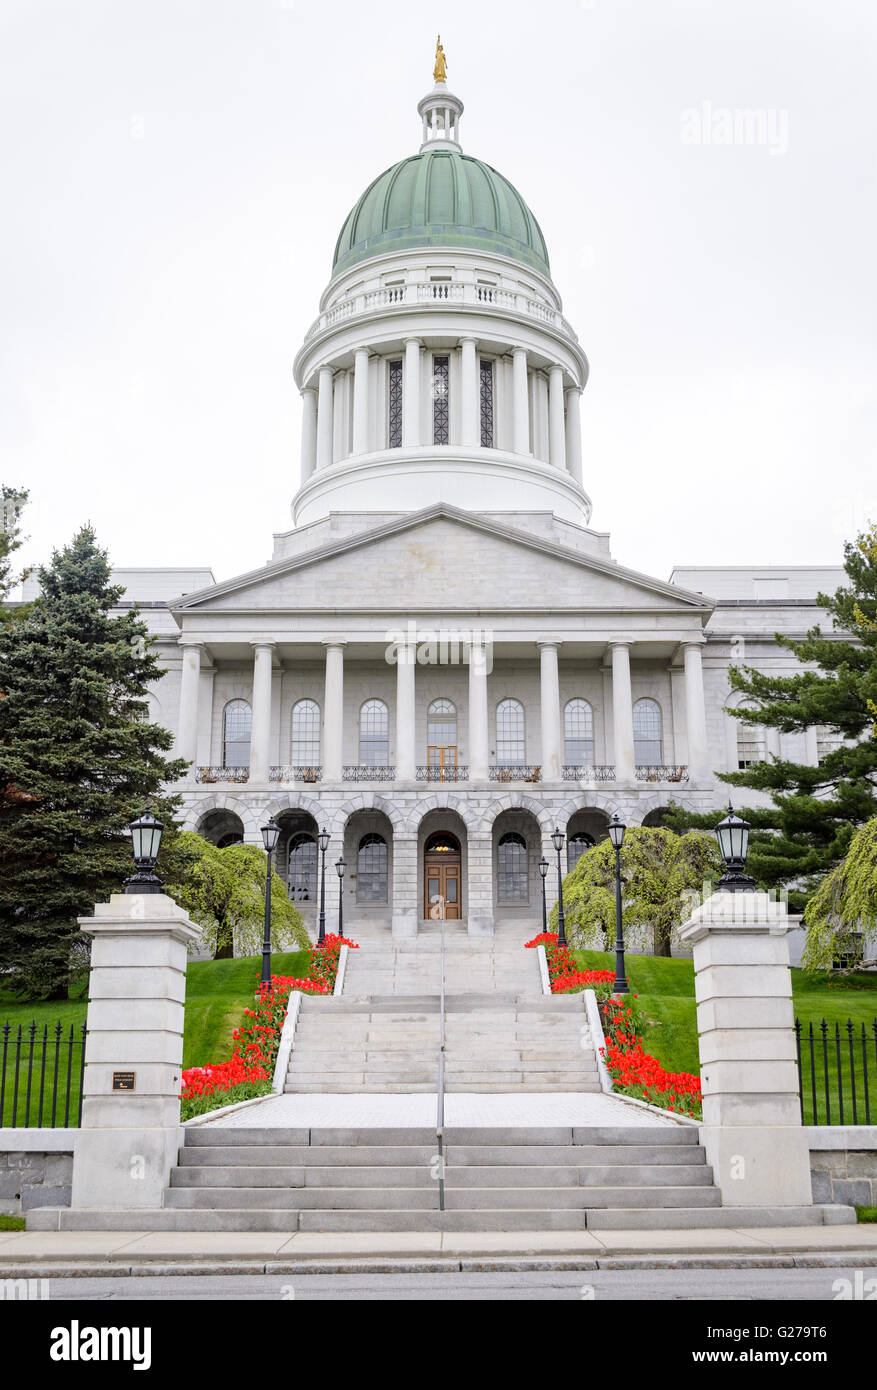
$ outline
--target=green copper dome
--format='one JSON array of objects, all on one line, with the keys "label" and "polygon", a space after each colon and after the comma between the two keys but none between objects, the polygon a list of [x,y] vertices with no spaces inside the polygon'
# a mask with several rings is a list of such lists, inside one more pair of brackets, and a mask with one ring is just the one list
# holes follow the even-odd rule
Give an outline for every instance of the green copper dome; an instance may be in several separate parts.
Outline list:
[{"label": "green copper dome", "polygon": [[502,175],[476,158],[446,149],[428,149],[390,167],[371,184],[348,215],[337,242],[333,264],[333,277],[362,261],[378,255],[411,248],[432,247],[461,247],[508,256],[550,276],[548,256],[540,226],[519,193]]}]

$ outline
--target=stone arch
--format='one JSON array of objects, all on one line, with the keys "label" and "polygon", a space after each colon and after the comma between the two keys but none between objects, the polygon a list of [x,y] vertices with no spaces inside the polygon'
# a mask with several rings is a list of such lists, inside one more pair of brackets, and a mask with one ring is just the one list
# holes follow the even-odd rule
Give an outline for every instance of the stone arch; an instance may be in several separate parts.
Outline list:
[{"label": "stone arch", "polygon": [[566,829],[566,825],[577,812],[584,811],[595,811],[605,815],[610,819],[616,812],[620,811],[619,803],[608,794],[598,793],[589,795],[584,793],[568,799],[552,811],[552,816],[561,829]]},{"label": "stone arch", "polygon": [[203,821],[206,815],[215,811],[227,811],[237,816],[244,826],[245,836],[258,837],[260,822],[250,804],[245,800],[232,794],[223,792],[215,792],[191,801],[186,808],[181,829],[198,833],[198,827]]},{"label": "stone arch", "polygon": [[507,810],[524,810],[529,812],[535,817],[543,834],[550,834],[556,822],[557,812],[523,792],[514,790],[503,794],[488,805],[481,814],[480,832],[491,836],[494,821]]},{"label": "stone arch", "polygon": [[630,817],[631,823],[635,823],[641,826],[647,816],[653,812],[665,809],[669,806],[671,801],[690,811],[696,812],[700,809],[693,798],[681,796],[674,793],[668,793],[660,795],[655,795],[637,804]]},{"label": "stone arch", "polygon": [[422,821],[433,810],[448,810],[457,814],[464,823],[469,834],[478,834],[481,827],[478,815],[465,800],[449,792],[438,791],[416,802],[409,815],[405,829],[408,834],[416,834]]},{"label": "stone arch", "polygon": [[331,829],[333,837],[342,836],[347,822],[352,815],[359,811],[368,810],[381,811],[392,824],[394,836],[405,832],[406,826],[403,814],[395,804],[378,792],[362,792],[351,798],[333,812]]},{"label": "stone arch", "polygon": [[320,827],[327,816],[326,809],[318,799],[301,792],[290,791],[278,794],[265,804],[264,813],[266,820],[270,815],[275,818],[286,810],[301,810],[310,814]]}]

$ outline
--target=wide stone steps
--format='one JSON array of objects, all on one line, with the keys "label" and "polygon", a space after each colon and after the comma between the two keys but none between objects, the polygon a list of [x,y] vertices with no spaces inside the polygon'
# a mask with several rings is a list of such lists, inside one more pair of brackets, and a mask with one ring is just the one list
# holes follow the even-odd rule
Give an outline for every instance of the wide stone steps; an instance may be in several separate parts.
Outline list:
[{"label": "wide stone steps", "polygon": [[[446,1005],[445,1086],[449,1092],[597,1092],[600,1088],[595,1054],[580,997],[534,998],[505,990],[488,996],[470,992],[449,996]],[[297,1093],[425,1092],[437,1089],[440,1015],[437,995],[364,997],[350,996],[328,999],[309,997],[302,999],[284,1090]]]},{"label": "wide stone steps", "polygon": [[520,1232],[815,1225],[849,1220],[854,1215],[847,1207],[723,1208],[693,1127],[665,1125],[601,1128],[451,1128],[446,1131],[445,1211],[439,1210],[435,1134],[429,1129],[251,1129],[213,1124],[190,1127],[161,1209],[149,1211],[91,1211],[44,1208],[28,1214],[28,1229],[96,1230],[333,1232],[498,1231]]}]

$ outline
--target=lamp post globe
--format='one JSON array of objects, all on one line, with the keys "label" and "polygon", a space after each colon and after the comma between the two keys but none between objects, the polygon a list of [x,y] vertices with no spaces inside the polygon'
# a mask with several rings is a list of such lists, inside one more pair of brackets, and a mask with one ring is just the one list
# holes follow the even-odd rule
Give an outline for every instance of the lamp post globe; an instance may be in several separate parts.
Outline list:
[{"label": "lamp post globe", "polygon": [[615,942],[616,972],[613,990],[615,994],[625,994],[631,991],[626,975],[625,958],[625,946],[623,934],[622,910],[621,862],[620,857],[626,830],[625,824],[616,813],[609,824],[608,833],[615,855],[616,936]]},{"label": "lamp post globe", "polygon": [[123,886],[125,894],[160,894],[163,890],[163,883],[155,872],[155,868],[164,827],[162,822],[153,817],[147,804],[144,814],[128,825],[131,836],[133,855],[137,869],[136,873],[125,881]]},{"label": "lamp post globe", "polygon": [[262,955],[261,982],[265,986],[271,981],[271,898],[272,856],[276,849],[280,833],[280,828],[272,816],[267,823],[260,828],[267,857],[266,866],[265,909]]},{"label": "lamp post globe", "polygon": [[729,801],[727,816],[714,828],[723,864],[724,871],[716,886],[717,890],[729,892],[751,892],[755,890],[755,880],[745,873],[745,869],[750,833],[750,824],[735,813]]}]

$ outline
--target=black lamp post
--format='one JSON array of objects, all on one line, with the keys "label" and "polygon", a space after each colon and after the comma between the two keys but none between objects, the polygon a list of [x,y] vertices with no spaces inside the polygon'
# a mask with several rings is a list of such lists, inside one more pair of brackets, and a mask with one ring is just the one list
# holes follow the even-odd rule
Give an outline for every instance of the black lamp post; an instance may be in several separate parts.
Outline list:
[{"label": "black lamp post", "polygon": [[338,876],[339,884],[338,917],[338,933],[339,937],[343,936],[343,881],[346,865],[342,856],[335,864],[336,872]]},{"label": "black lamp post", "polygon": [[539,870],[541,875],[542,905],[542,928],[543,934],[547,934],[547,917],[546,894],[546,878],[549,868],[549,863],[543,855],[539,862]]},{"label": "black lamp post", "polygon": [[557,855],[558,903],[558,947],[566,947],[565,924],[562,884],[561,853],[564,845],[565,837],[560,828],[556,826],[551,838]]},{"label": "black lamp post", "polygon": [[262,958],[261,984],[269,984],[271,977],[271,892],[272,856],[277,846],[280,830],[272,816],[267,823],[260,828],[267,857],[265,900],[265,913]]},{"label": "black lamp post", "polygon": [[330,837],[324,826],[317,838],[321,857],[321,880],[320,899],[318,944],[322,945],[325,939],[325,859]]},{"label": "black lamp post", "polygon": [[124,881],[124,893],[129,894],[161,894],[164,886],[154,871],[159,851],[164,825],[150,814],[148,805],[143,815],[129,825],[132,841],[133,854],[138,872]]},{"label": "black lamp post", "polygon": [[749,823],[737,816],[729,802],[727,817],[719,823],[715,831],[725,871],[716,886],[718,890],[729,892],[751,892],[755,890],[755,880],[744,872],[748,850],[750,827]]},{"label": "black lamp post", "polygon": [[616,869],[615,879],[616,899],[616,938],[615,942],[616,964],[616,975],[613,988],[615,994],[624,994],[630,992],[625,969],[625,948],[622,921],[622,901],[620,853],[624,839],[626,826],[615,813],[607,830],[614,849]]}]

